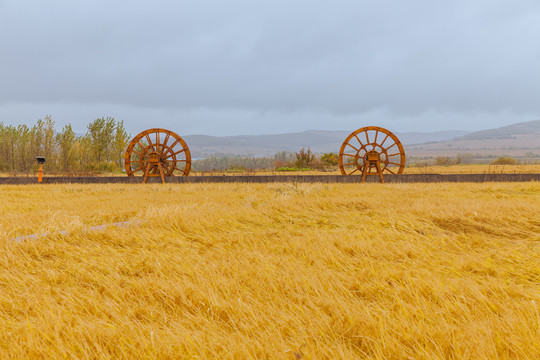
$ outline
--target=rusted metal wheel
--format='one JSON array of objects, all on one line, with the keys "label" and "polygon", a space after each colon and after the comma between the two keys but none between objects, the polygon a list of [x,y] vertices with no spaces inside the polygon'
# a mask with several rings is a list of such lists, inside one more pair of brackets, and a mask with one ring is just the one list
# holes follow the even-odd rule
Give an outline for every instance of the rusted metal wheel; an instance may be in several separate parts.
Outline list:
[{"label": "rusted metal wheel", "polygon": [[134,137],[128,146],[125,155],[125,168],[128,176],[133,176],[137,174],[143,175],[145,178],[149,176],[172,176],[176,173],[183,176],[188,176],[191,166],[191,157],[189,149],[186,143],[180,136],[173,132],[168,130],[157,128],[153,128],[142,132]]},{"label": "rusted metal wheel", "polygon": [[[342,144],[339,155],[339,164],[340,170],[343,175],[362,174],[370,174],[371,168],[370,163],[374,163],[373,157],[377,159],[374,161],[380,164],[380,176],[384,173],[399,174],[403,172],[405,164],[405,153],[402,145],[398,138],[390,131],[381,127],[371,126],[367,126],[359,129],[350,134]],[[379,172],[373,174],[379,175]]]}]

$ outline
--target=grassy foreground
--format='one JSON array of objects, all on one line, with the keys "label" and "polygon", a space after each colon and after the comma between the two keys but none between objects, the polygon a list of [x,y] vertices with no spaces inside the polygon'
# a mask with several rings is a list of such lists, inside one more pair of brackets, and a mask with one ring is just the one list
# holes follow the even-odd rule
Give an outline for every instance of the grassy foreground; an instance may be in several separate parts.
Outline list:
[{"label": "grassy foreground", "polygon": [[[3,358],[78,358],[317,359],[457,359],[536,358],[540,357],[540,183],[485,184],[258,184],[84,185],[6,186],[0,187],[0,353]],[[128,220],[141,220],[134,227],[83,232],[84,227]],[[52,235],[36,240],[14,242],[12,236],[69,230],[69,235]]]}]

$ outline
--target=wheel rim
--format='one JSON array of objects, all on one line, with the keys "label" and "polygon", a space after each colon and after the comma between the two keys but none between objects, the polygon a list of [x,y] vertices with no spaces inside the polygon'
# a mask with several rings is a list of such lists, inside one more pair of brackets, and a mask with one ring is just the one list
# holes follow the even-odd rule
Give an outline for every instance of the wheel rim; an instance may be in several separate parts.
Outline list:
[{"label": "wheel rim", "polygon": [[342,175],[362,174],[366,163],[367,152],[376,151],[379,155],[382,172],[395,175],[403,172],[405,164],[405,153],[402,145],[398,138],[390,131],[381,127],[371,126],[367,126],[359,129],[350,134],[342,144],[339,155],[339,165]]},{"label": "wheel rim", "polygon": [[[143,175],[148,165],[150,158],[157,158],[162,167],[165,176],[174,176],[176,172],[183,176],[188,176],[191,165],[191,157],[189,149],[184,140],[177,134],[168,130],[158,128],[154,128],[142,132],[133,138],[126,150],[125,157],[125,168],[128,176]],[[157,166],[152,166],[148,176],[160,176],[159,169]]]}]

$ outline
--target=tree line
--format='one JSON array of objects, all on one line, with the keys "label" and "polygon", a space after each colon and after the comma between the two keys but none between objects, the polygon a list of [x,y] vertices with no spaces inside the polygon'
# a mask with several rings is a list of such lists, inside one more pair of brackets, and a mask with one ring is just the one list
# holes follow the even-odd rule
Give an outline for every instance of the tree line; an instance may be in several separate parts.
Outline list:
[{"label": "tree line", "polygon": [[104,117],[96,119],[89,124],[85,135],[77,135],[70,124],[66,125],[59,131],[55,131],[55,123],[51,116],[45,116],[44,120],[40,119],[33,125],[5,125],[0,121],[0,172],[17,173],[34,173],[37,169],[36,156],[41,155],[46,157],[46,171],[50,173],[81,173],[110,172],[123,169],[124,156],[125,150],[131,138],[125,129],[123,121],[118,121],[111,117]]},{"label": "tree line", "polygon": [[[44,156],[46,160],[45,168],[47,173],[81,175],[122,171],[124,167],[124,153],[132,137],[125,129],[123,121],[118,121],[111,117],[98,118],[88,124],[85,135],[76,134],[69,123],[59,131],[55,130],[55,123],[51,116],[46,116],[32,125],[6,125],[0,121],[0,172],[14,174],[34,174],[38,167],[35,156]],[[194,171],[230,171],[275,170],[280,171],[313,169],[322,170],[337,166],[337,155],[332,153],[324,154],[320,156],[313,154],[309,148],[302,148],[298,153],[284,151],[267,157],[217,156],[213,155],[206,158],[193,161],[192,167]]]}]

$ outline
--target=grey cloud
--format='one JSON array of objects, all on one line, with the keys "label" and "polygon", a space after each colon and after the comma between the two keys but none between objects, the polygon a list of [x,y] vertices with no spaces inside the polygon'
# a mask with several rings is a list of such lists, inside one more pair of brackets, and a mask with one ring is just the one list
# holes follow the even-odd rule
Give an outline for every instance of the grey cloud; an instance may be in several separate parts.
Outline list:
[{"label": "grey cloud", "polygon": [[[207,111],[219,119],[234,113],[252,115],[251,121],[261,122],[260,131],[267,131],[265,113],[272,113],[274,119],[298,118],[298,127],[314,128],[305,113],[348,127],[348,117],[360,118],[384,112],[383,121],[422,122],[432,114],[447,114],[445,118],[475,118],[508,116],[506,122],[540,113],[538,98],[540,79],[540,8],[535,0],[500,1],[494,0],[460,1],[331,1],[170,1],[26,1],[0,0],[0,80],[0,106],[13,109],[19,104],[51,104],[60,113],[63,105],[72,104],[71,109],[103,109],[105,103],[131,114],[143,108],[155,115]],[[224,127],[209,117],[205,121],[210,129]],[[431,128],[448,128],[443,122]]]}]

